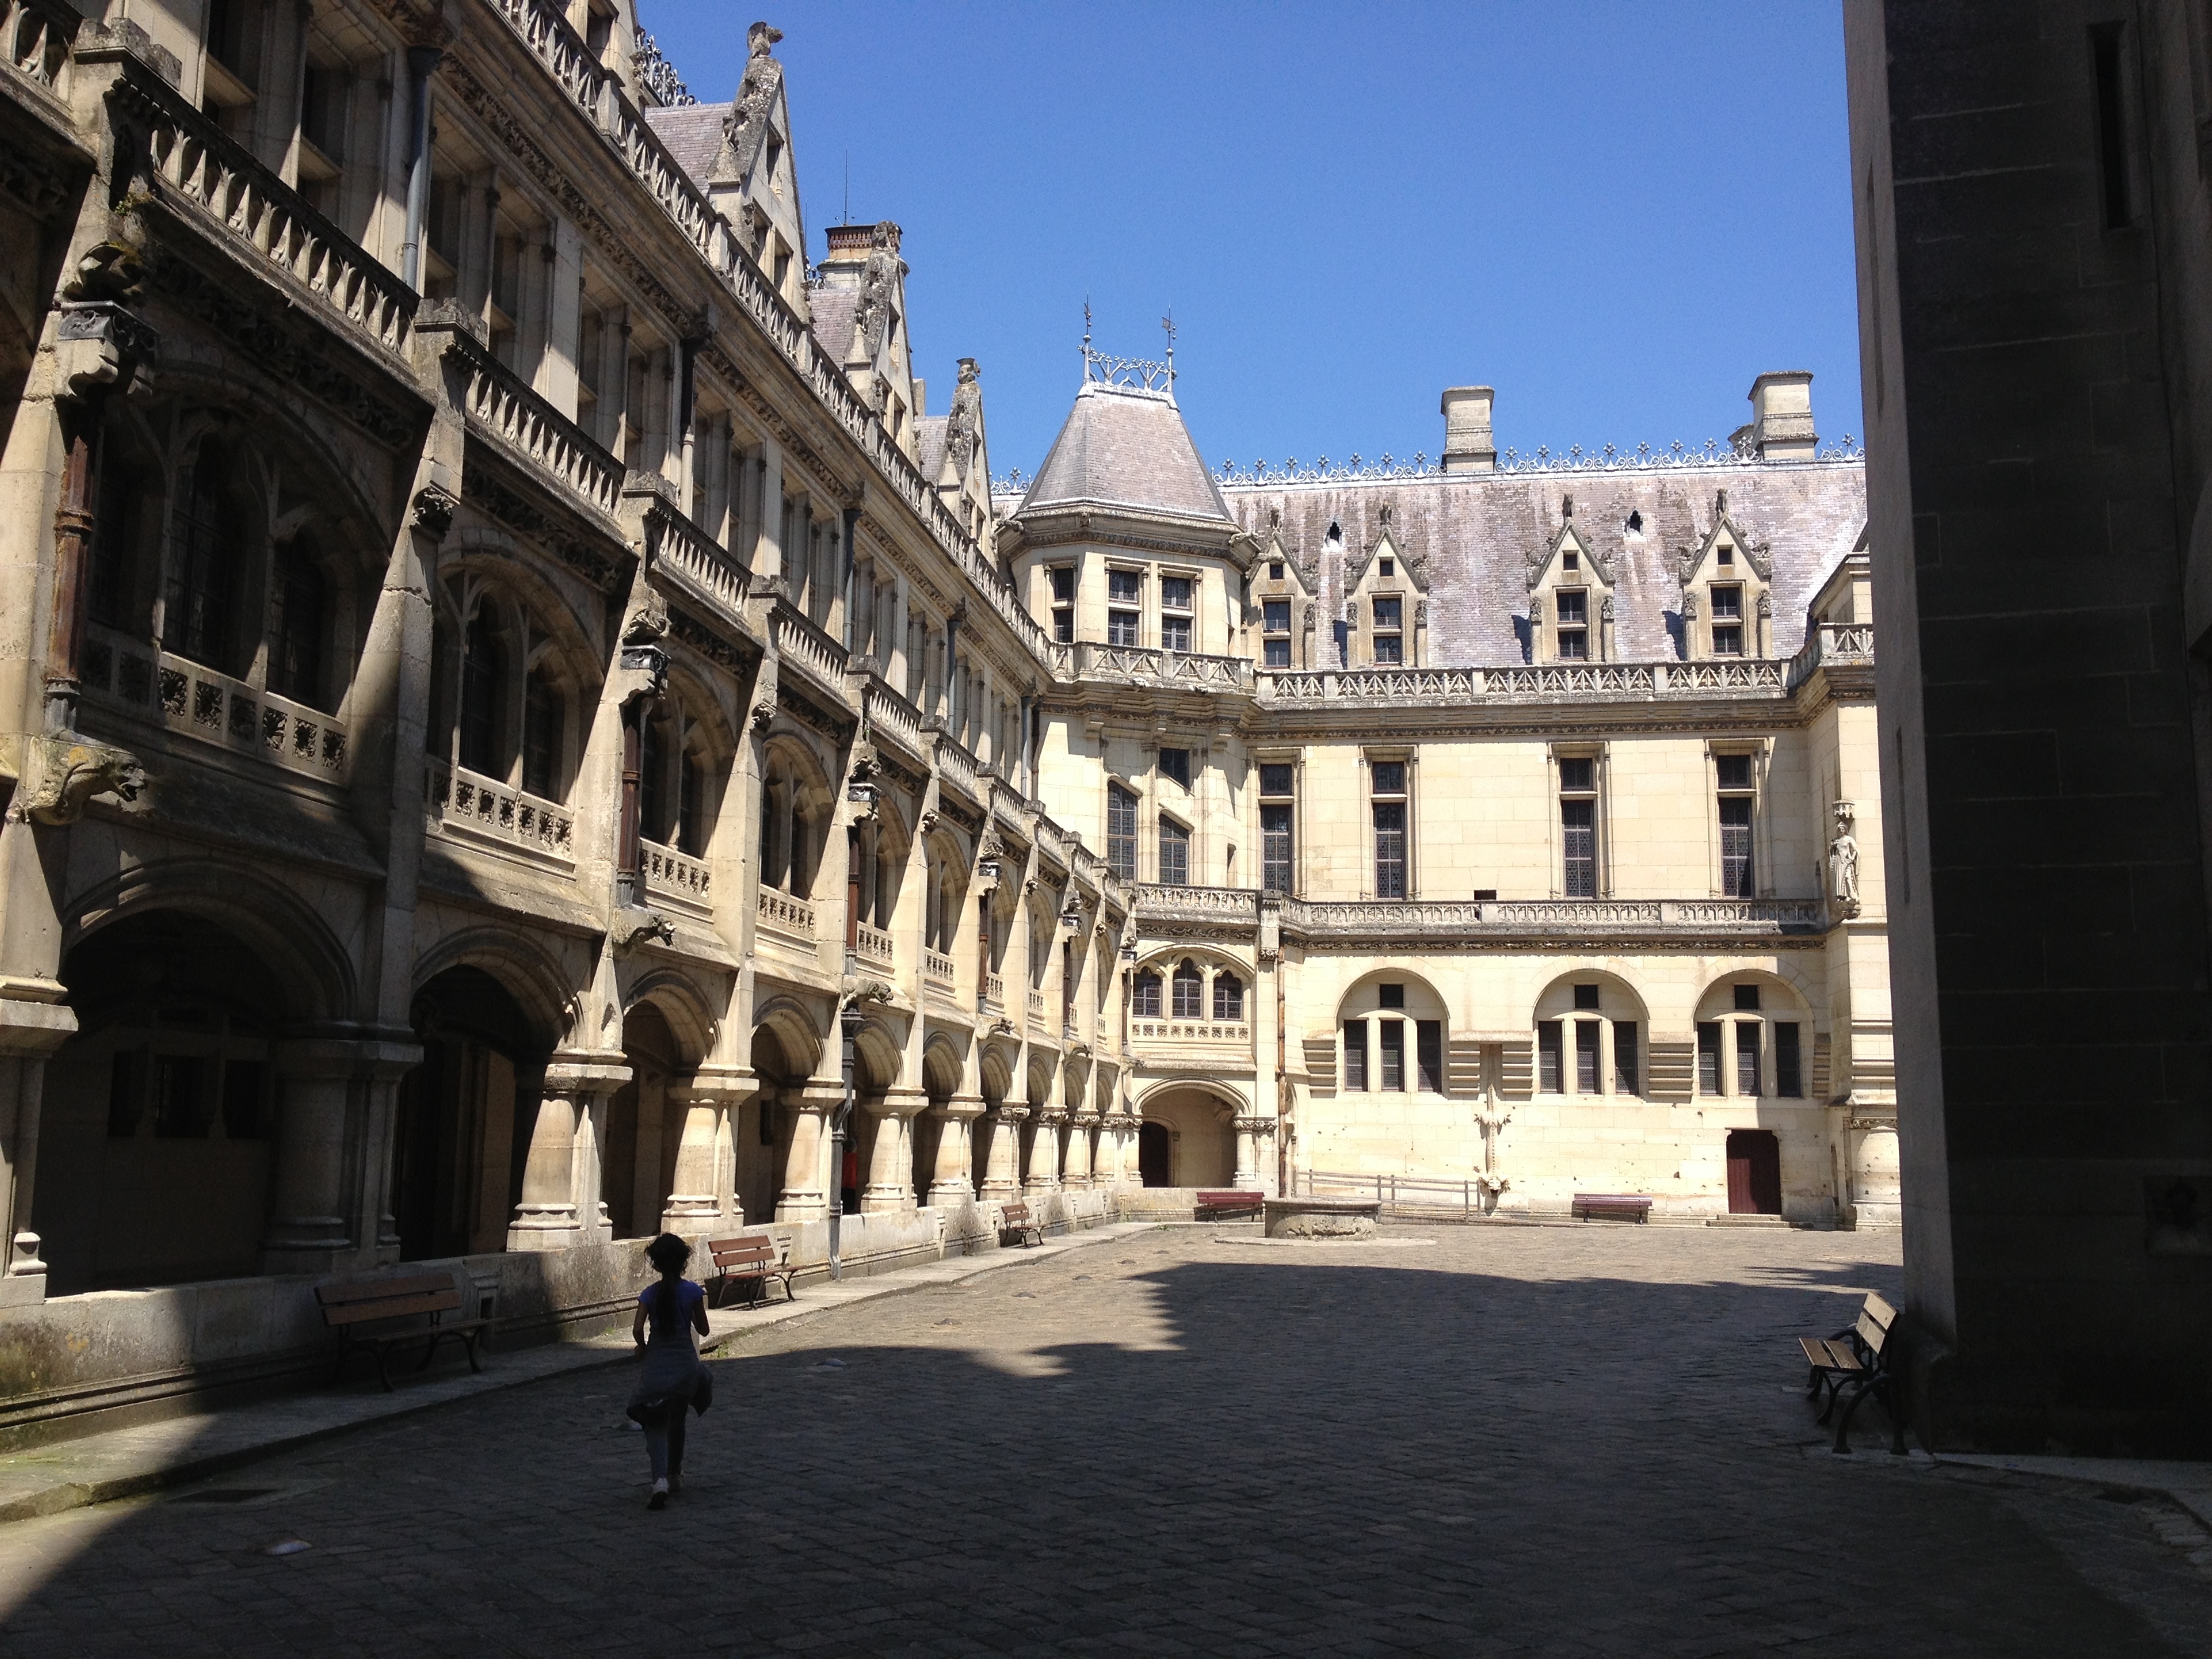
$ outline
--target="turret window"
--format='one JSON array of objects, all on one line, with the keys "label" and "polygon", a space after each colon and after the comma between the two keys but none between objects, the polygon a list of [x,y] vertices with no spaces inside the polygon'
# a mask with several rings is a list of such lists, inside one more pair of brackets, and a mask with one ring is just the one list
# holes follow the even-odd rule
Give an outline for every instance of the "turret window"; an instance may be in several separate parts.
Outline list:
[{"label": "turret window", "polygon": [[1115,569],[1108,572],[1108,643],[1114,646],[1135,647],[1140,643],[1140,618],[1141,574],[1134,570]]},{"label": "turret window", "polygon": [[1073,566],[1053,567],[1048,573],[1051,592],[1053,639],[1058,642],[1072,642],[1074,637],[1075,569]]},{"label": "turret window", "polygon": [[1161,580],[1161,638],[1164,649],[1188,653],[1193,648],[1193,581],[1188,577],[1168,576]]}]

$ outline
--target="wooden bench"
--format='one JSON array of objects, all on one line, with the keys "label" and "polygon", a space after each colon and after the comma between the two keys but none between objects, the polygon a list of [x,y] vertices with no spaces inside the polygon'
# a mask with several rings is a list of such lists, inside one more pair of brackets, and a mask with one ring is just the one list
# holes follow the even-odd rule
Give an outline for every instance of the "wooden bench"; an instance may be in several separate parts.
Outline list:
[{"label": "wooden bench", "polygon": [[1024,1202],[1004,1205],[1000,1227],[1001,1244],[1010,1232],[1026,1248],[1033,1243],[1041,1246],[1043,1241],[1040,1225],[1032,1218],[1028,1206]]},{"label": "wooden bench", "polygon": [[1603,1219],[1628,1221],[1642,1224],[1648,1224],[1654,1200],[1650,1195],[1577,1194],[1574,1195],[1571,1214],[1575,1219]]},{"label": "wooden bench", "polygon": [[[374,1349],[380,1380],[386,1392],[393,1388],[388,1372],[388,1354],[393,1347],[421,1342],[426,1350],[417,1370],[426,1370],[441,1339],[451,1335],[464,1342],[472,1372],[480,1371],[477,1346],[489,1322],[480,1317],[445,1321],[444,1315],[461,1309],[462,1299],[453,1278],[445,1273],[334,1281],[317,1286],[316,1295],[325,1327],[338,1330],[344,1339],[332,1383],[342,1380],[348,1358],[357,1346]],[[362,1330],[359,1327],[427,1314],[429,1322],[396,1330]]]},{"label": "wooden bench", "polygon": [[1892,1453],[1903,1455],[1906,1451],[1904,1419],[1889,1362],[1893,1349],[1889,1340],[1897,1318],[1896,1310],[1878,1294],[1869,1292],[1854,1326],[1826,1339],[1803,1337],[1797,1339],[1809,1367],[1808,1400],[1826,1390],[1828,1401],[1818,1421],[1826,1425],[1845,1390],[1850,1395],[1836,1425],[1832,1451],[1848,1453],[1849,1423],[1861,1402],[1871,1395],[1881,1401],[1893,1425]]},{"label": "wooden bench", "polygon": [[747,1306],[757,1306],[770,1279],[781,1282],[787,1301],[796,1301],[792,1282],[796,1270],[789,1264],[787,1249],[780,1247],[771,1236],[761,1234],[708,1241],[708,1247],[715,1271],[717,1290],[725,1290],[732,1279],[750,1286]]},{"label": "wooden bench", "polygon": [[1264,1198],[1260,1191],[1239,1190],[1200,1190],[1194,1195],[1195,1217],[1199,1219],[1246,1218],[1257,1218],[1262,1214]]}]

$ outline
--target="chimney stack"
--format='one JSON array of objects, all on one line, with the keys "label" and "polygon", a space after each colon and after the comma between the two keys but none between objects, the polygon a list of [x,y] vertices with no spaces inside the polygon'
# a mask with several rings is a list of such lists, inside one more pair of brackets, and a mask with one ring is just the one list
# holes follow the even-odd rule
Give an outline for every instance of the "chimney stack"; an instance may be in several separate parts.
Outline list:
[{"label": "chimney stack", "polygon": [[1761,460],[1808,461],[1817,458],[1817,441],[1808,391],[1814,375],[1802,370],[1760,374],[1748,395],[1754,413],[1747,434]]},{"label": "chimney stack", "polygon": [[1443,471],[1448,473],[1487,473],[1495,471],[1496,453],[1492,436],[1492,416],[1494,392],[1489,386],[1449,388],[1443,393],[1441,406],[1446,426],[1443,460]]}]

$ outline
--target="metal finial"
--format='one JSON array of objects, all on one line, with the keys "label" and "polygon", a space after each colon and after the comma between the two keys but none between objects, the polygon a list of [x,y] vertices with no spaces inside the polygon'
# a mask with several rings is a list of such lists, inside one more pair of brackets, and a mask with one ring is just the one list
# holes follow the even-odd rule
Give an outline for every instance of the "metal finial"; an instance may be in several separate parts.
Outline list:
[{"label": "metal finial", "polygon": [[1173,362],[1175,352],[1175,342],[1177,331],[1170,312],[1162,319],[1162,325],[1166,336],[1166,362],[1168,380],[1171,387],[1175,378]]}]

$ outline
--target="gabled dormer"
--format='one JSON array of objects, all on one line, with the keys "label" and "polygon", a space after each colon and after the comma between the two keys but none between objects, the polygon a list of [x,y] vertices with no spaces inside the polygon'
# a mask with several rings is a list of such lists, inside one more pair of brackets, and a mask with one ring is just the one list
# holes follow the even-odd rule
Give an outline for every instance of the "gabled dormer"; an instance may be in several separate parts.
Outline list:
[{"label": "gabled dormer", "polygon": [[1387,504],[1378,508],[1379,534],[1356,565],[1347,564],[1345,574],[1346,619],[1348,624],[1347,653],[1349,666],[1416,666],[1426,662],[1427,592],[1422,557],[1408,557],[1396,539],[1392,525],[1393,509]]},{"label": "gabled dormer", "polygon": [[839,362],[856,392],[877,413],[902,452],[919,463],[918,419],[903,284],[908,268],[900,255],[902,228],[886,220],[872,225],[842,225],[828,229],[828,250],[817,272],[811,295],[817,338]]},{"label": "gabled dormer", "polygon": [[1250,653],[1258,667],[1274,670],[1316,667],[1315,616],[1319,596],[1318,565],[1303,565],[1283,542],[1279,509],[1271,509],[1267,533],[1258,541],[1250,580],[1250,601],[1247,612]]},{"label": "gabled dormer", "polygon": [[806,315],[805,243],[782,66],[771,53],[782,32],[757,21],[748,30],[749,57],[736,95],[723,117],[720,142],[703,181],[710,200],[730,223],[740,244],[786,301]]},{"label": "gabled dormer", "polygon": [[1681,651],[1686,660],[1766,658],[1772,653],[1771,566],[1767,544],[1753,542],[1729,517],[1726,490],[1717,491],[1712,526],[1698,548],[1676,552],[1677,575],[1681,587]]},{"label": "gabled dormer", "polygon": [[1546,546],[1526,555],[1530,659],[1540,664],[1615,660],[1618,653],[1614,628],[1614,570],[1612,558],[1575,521],[1573,497],[1563,497],[1560,525]]}]

